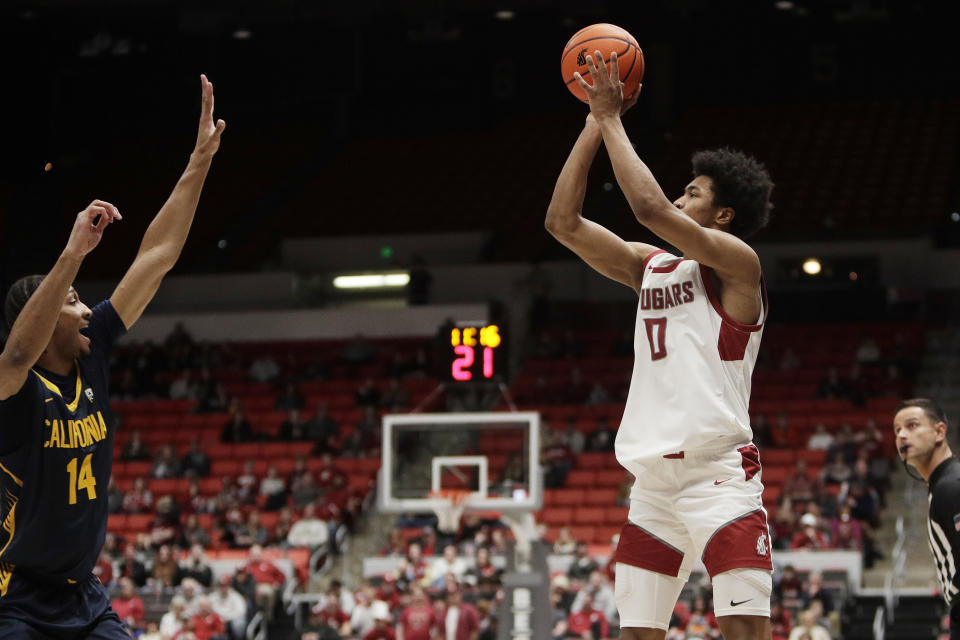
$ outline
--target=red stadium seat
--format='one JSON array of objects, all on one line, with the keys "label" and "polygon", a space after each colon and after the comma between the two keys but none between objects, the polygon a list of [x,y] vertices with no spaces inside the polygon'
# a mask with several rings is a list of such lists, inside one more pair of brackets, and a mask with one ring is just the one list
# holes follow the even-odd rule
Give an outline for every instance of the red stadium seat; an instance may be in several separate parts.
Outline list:
[{"label": "red stadium seat", "polygon": [[596,532],[596,528],[592,526],[572,526],[574,527],[569,527],[571,535],[576,541],[590,543],[594,540]]},{"label": "red stadium seat", "polygon": [[242,466],[240,461],[229,459],[214,459],[211,464],[211,475],[220,477],[227,476],[235,476],[240,473]]},{"label": "red stadium seat", "polygon": [[567,506],[582,506],[584,503],[585,495],[585,491],[581,489],[563,489],[558,491],[554,496],[555,504]]},{"label": "red stadium seat", "polygon": [[262,455],[261,451],[262,445],[258,443],[245,443],[234,445],[232,456],[238,459],[244,460],[258,457]]},{"label": "red stadium seat", "polygon": [[574,510],[570,508],[548,508],[543,510],[540,521],[552,526],[567,526],[571,524]]},{"label": "red stadium seat", "polygon": [[147,461],[128,461],[125,465],[125,474],[130,477],[146,477],[149,475],[151,467],[151,463]]},{"label": "red stadium seat", "polygon": [[617,469],[613,470],[596,471],[595,479],[596,477],[595,486],[612,487],[618,487],[624,480],[626,473],[624,469]]},{"label": "red stadium seat", "polygon": [[607,507],[604,511],[603,521],[609,524],[626,524],[629,510],[629,507]]},{"label": "red stadium seat", "polygon": [[586,491],[584,500],[586,505],[604,507],[614,505],[616,501],[617,489],[606,489],[594,488]]},{"label": "red stadium seat", "polygon": [[116,533],[122,532],[126,530],[126,522],[127,516],[124,514],[110,514],[108,517],[107,529],[109,532]]},{"label": "red stadium seat", "polygon": [[573,510],[573,523],[579,525],[597,525],[604,522],[605,514],[604,509],[595,507],[586,507]]},{"label": "red stadium seat", "polygon": [[574,470],[569,472],[566,479],[566,487],[592,487],[595,483],[595,472],[588,470]]},{"label": "red stadium seat", "polygon": [[128,514],[126,517],[126,531],[136,533],[146,532],[147,528],[154,518],[153,514]]}]

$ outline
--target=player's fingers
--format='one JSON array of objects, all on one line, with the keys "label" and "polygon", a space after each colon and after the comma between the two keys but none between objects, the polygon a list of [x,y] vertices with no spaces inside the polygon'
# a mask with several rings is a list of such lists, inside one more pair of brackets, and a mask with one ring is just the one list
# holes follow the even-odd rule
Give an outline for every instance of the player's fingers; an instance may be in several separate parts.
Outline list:
[{"label": "player's fingers", "polygon": [[219,135],[225,130],[226,126],[225,120],[219,119],[216,124],[216,134]]},{"label": "player's fingers", "polygon": [[107,211],[104,207],[94,204],[90,204],[82,213],[86,223],[93,227],[95,227],[94,221],[99,217],[101,219],[108,216]]},{"label": "player's fingers", "polygon": [[586,59],[588,69],[593,80],[595,85],[599,78],[599,72],[595,63],[593,56],[587,54]]},{"label": "player's fingers", "polygon": [[596,59],[598,62],[597,64],[598,74],[601,79],[606,79],[608,76],[606,65],[602,55],[601,51],[597,50],[595,52]]},{"label": "player's fingers", "polygon": [[593,87],[583,78],[579,72],[574,72],[574,78],[579,85],[589,94],[592,93]]},{"label": "player's fingers", "polygon": [[106,209],[109,215],[112,219],[121,220],[122,218],[118,210],[115,206],[108,202],[104,201],[98,199],[94,201],[95,204],[102,207]]},{"label": "player's fingers", "polygon": [[618,83],[620,78],[618,63],[618,57],[616,51],[611,52],[610,59],[610,76],[615,79]]}]

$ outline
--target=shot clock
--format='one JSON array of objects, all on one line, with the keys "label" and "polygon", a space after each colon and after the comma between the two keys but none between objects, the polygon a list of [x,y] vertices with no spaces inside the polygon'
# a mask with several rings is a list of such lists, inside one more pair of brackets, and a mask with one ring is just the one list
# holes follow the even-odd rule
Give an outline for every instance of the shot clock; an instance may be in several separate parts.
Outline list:
[{"label": "shot clock", "polygon": [[455,326],[448,328],[446,348],[448,352],[446,376],[451,383],[488,382],[505,378],[507,361],[505,340],[501,328],[498,324],[486,323],[459,323]]}]

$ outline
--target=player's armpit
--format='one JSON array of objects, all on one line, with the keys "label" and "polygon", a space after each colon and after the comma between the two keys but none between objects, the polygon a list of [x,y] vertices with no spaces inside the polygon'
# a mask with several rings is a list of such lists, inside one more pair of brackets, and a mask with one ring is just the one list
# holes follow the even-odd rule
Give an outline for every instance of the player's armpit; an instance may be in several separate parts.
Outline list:
[{"label": "player's armpit", "polygon": [[547,230],[562,244],[571,250],[598,272],[609,278],[634,289],[639,289],[643,263],[647,256],[658,249],[654,246],[635,242],[627,242],[601,225],[579,216],[575,222],[563,225],[547,225]]}]

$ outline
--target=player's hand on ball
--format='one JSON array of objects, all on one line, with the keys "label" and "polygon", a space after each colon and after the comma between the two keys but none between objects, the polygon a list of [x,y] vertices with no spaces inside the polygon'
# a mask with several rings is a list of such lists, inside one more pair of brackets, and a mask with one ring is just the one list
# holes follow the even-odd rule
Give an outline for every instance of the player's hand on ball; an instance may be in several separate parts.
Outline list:
[{"label": "player's hand on ball", "polygon": [[[621,112],[624,103],[623,84],[620,80],[619,70],[616,53],[612,52],[610,63],[611,67],[609,71],[603,61],[601,53],[599,50],[594,53],[596,57],[588,55],[586,59],[591,78],[592,84],[588,83],[579,72],[574,74],[574,78],[588,96],[591,112],[598,121],[604,118],[618,116]],[[600,60],[600,65],[596,64],[595,60]]]},{"label": "player's hand on ball", "polygon": [[122,220],[122,217],[115,206],[107,202],[95,199],[91,204],[78,214],[67,243],[66,251],[78,258],[82,258],[95,248],[99,242],[106,227],[115,220]]},{"label": "player's hand on ball", "polygon": [[[620,111],[621,116],[625,113],[637,103],[642,88],[642,84],[640,84],[632,95],[625,98]],[[591,111],[586,118],[586,123],[596,123],[596,119]]]},{"label": "player's hand on ball", "polygon": [[202,97],[202,106],[195,152],[204,155],[212,156],[219,148],[221,135],[225,128],[226,124],[222,119],[214,121],[213,116],[214,101],[213,84],[207,79],[205,75],[201,75]]}]

